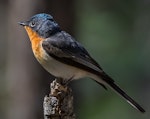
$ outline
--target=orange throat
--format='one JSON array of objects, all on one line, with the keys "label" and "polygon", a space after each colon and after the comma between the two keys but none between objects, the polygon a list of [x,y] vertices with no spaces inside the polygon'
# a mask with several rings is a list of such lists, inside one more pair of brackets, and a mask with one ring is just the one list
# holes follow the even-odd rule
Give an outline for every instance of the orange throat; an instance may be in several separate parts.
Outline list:
[{"label": "orange throat", "polygon": [[26,26],[24,27],[27,32],[28,35],[31,42],[33,52],[36,58],[41,61],[42,60],[43,52],[43,48],[41,46],[41,41],[45,40],[43,39],[34,31],[30,28],[31,27]]}]

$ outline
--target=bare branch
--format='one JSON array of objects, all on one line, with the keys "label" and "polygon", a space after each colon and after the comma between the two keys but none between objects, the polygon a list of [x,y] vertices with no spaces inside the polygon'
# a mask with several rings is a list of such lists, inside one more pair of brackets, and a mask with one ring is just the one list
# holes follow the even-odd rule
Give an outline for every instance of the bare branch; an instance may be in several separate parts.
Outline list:
[{"label": "bare branch", "polygon": [[51,83],[50,88],[51,92],[50,92],[49,96],[45,96],[43,104],[44,112],[44,119],[75,119],[75,115],[73,111],[73,99],[72,90],[68,87],[65,85],[65,86],[61,84],[60,80],[56,80],[58,79],[55,80]]}]

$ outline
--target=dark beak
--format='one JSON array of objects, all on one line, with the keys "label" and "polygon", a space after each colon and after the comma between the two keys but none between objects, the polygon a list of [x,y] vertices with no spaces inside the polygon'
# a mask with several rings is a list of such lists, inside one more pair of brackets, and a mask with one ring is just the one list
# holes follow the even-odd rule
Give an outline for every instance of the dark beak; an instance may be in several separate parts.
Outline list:
[{"label": "dark beak", "polygon": [[27,26],[28,25],[27,22],[19,22],[17,23],[23,26]]}]

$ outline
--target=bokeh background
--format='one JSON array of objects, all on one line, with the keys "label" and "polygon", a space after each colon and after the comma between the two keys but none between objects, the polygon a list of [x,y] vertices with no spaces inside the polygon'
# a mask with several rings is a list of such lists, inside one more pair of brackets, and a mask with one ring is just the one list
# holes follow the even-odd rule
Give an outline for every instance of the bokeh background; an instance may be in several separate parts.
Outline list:
[{"label": "bokeh background", "polygon": [[24,29],[16,23],[20,21],[26,20],[33,15],[37,13],[45,12],[54,16],[55,20],[60,24],[61,28],[68,32],[84,45],[85,47],[96,60],[109,75],[114,78],[117,83],[131,96],[145,108],[147,112],[144,114],[139,113],[113,92],[110,90],[106,91],[93,81],[89,79],[85,79],[74,81],[70,84],[73,89],[74,96],[75,110],[78,119],[150,119],[150,41],[150,0],[81,0],[7,0],[1,0],[0,3],[0,119],[43,119],[43,110],[42,105],[44,96],[49,93],[49,83],[52,81],[53,77],[48,74],[37,62],[32,53],[28,37]]}]

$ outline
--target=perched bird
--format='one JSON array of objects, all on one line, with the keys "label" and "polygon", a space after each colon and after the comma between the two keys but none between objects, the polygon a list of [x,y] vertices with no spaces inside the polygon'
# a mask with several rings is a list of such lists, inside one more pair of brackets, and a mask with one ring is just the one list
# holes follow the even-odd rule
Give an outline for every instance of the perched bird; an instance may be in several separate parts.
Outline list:
[{"label": "perched bird", "polygon": [[138,110],[143,113],[146,111],[136,102],[123,91],[119,86],[115,84],[114,80],[106,74],[100,66],[89,54],[85,48],[70,35],[64,31],[62,31],[60,27],[53,18],[52,16],[44,13],[43,13],[32,16],[28,21],[24,22],[19,22],[20,25],[24,26],[25,30],[26,30],[31,42],[33,52],[36,58],[41,65],[51,74],[57,78],[61,78],[64,82],[68,82],[72,80],[79,79],[84,77],[88,77],[94,80],[106,89],[108,89],[105,87],[109,87],[119,94],[122,97],[131,105]]}]

